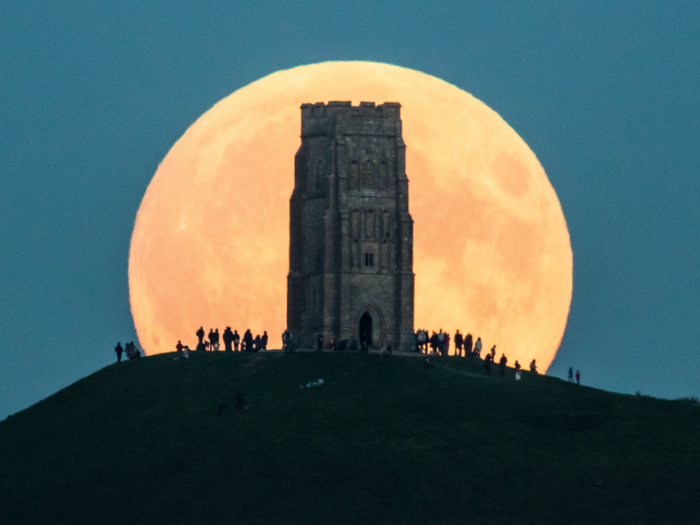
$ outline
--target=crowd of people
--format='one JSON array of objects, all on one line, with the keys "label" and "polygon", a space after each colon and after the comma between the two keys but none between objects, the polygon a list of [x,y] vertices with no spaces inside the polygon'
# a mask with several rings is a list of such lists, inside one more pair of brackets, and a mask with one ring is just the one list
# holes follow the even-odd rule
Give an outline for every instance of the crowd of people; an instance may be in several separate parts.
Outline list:
[{"label": "crowd of people", "polygon": [[[441,329],[437,332],[433,331],[431,336],[428,330],[419,329],[411,336],[411,348],[415,351],[427,354],[441,355],[445,356],[449,355],[450,347],[452,340],[451,336]],[[463,357],[480,357],[483,346],[480,336],[475,339],[470,332],[465,336],[457,329],[454,338],[454,350],[453,355]]]},{"label": "crowd of people", "polygon": [[[449,356],[451,342],[454,341],[454,350],[452,356],[477,358],[481,359],[483,344],[480,336],[475,339],[470,332],[465,336],[457,329],[453,338],[441,329],[437,332],[433,331],[431,336],[428,330],[418,329],[411,337],[410,345],[413,351],[426,354],[425,365],[428,369],[433,367],[430,355]],[[268,335],[266,331],[261,335],[254,336],[248,328],[241,339],[237,331],[228,326],[220,336],[218,328],[211,328],[207,335],[202,325],[195,333],[198,340],[196,352],[219,351],[221,339],[224,344],[224,352],[250,352],[267,351]],[[322,333],[317,335],[316,351],[331,350],[345,350],[359,352],[369,352],[369,345],[364,341],[360,343],[354,335],[350,340],[345,339],[336,344],[332,336],[326,342]],[[123,347],[118,342],[116,347],[117,361],[121,361],[123,352],[130,359],[141,357],[141,353],[132,340]],[[282,335],[282,348],[284,352],[291,353],[295,352],[297,345],[292,332],[286,329]],[[485,372],[490,376],[492,367],[496,362],[496,344],[483,358]],[[178,341],[176,348],[178,358],[189,358],[190,348]],[[508,359],[503,352],[498,362],[500,375],[505,376]],[[573,372],[571,366],[568,371],[568,381],[580,384],[580,371]],[[393,356],[393,350],[390,344],[380,350],[380,356]],[[516,380],[520,380],[522,367],[516,359],[514,366]],[[529,366],[530,372],[537,374],[537,361],[533,359]]]},{"label": "crowd of people", "polygon": [[266,351],[268,343],[268,335],[266,331],[261,335],[253,336],[250,329],[245,330],[242,339],[237,330],[232,331],[229,325],[220,336],[219,329],[210,329],[208,334],[206,334],[208,340],[205,340],[205,331],[201,326],[195,334],[198,339],[196,350],[202,352],[220,350],[220,341],[224,342],[224,351],[245,352],[251,352]]},{"label": "crowd of people", "polygon": [[[231,327],[227,327],[221,335],[218,328],[210,329],[208,334],[206,334],[202,325],[195,333],[198,339],[195,351],[199,353],[203,353],[209,351],[216,352],[220,351],[220,343],[223,339],[224,347],[224,351],[229,352],[251,352],[266,351],[268,343],[268,335],[266,331],[262,335],[256,335],[254,338],[249,328],[244,333],[243,338],[241,338],[237,330],[231,330]],[[188,345],[184,345],[179,340],[176,346],[177,358],[188,358],[191,350]],[[205,334],[207,338],[205,341]]]},{"label": "crowd of people", "polygon": [[[411,347],[414,351],[426,354],[425,367],[432,369],[433,365],[430,356],[435,355],[448,356],[450,351],[451,336],[441,329],[437,332],[433,331],[431,336],[428,330],[418,329],[411,338]],[[476,341],[470,332],[465,336],[457,329],[454,336],[454,351],[452,356],[477,358],[481,360],[481,353],[484,345],[480,337],[476,337]],[[496,362],[496,345],[493,345],[483,358],[485,372],[490,376],[492,367]],[[498,362],[500,375],[504,377],[508,361],[506,356],[503,352]],[[514,367],[516,380],[521,380],[522,365],[516,360]],[[534,358],[529,365],[530,372],[537,373],[537,365]],[[573,381],[573,373],[571,368],[569,374],[570,381]],[[581,374],[577,371],[576,376],[578,383]]]},{"label": "crowd of people", "polygon": [[127,358],[131,360],[132,359],[141,357],[141,353],[132,340],[123,347],[119,341],[115,347],[115,351],[117,355],[117,362],[120,362],[122,358],[122,354],[126,353]]}]

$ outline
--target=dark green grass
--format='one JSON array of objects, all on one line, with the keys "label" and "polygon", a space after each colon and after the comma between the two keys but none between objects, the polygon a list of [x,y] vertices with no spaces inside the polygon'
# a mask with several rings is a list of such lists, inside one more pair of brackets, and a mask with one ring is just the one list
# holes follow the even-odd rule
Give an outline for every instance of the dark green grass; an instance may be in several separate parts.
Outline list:
[{"label": "dark green grass", "polygon": [[[222,352],[175,362],[171,353],[109,366],[0,423],[0,523],[178,524],[183,523],[345,524],[520,523],[697,523],[700,519],[700,408],[692,403],[613,394],[527,373],[516,383],[511,369],[505,378],[484,375],[480,361],[454,358],[436,359],[434,370],[423,369],[421,358],[333,353],[226,354]],[[247,410],[233,411],[236,390],[244,393]],[[323,387],[310,389],[299,387],[320,377],[326,381]],[[217,416],[218,402],[228,403],[228,417]]]}]

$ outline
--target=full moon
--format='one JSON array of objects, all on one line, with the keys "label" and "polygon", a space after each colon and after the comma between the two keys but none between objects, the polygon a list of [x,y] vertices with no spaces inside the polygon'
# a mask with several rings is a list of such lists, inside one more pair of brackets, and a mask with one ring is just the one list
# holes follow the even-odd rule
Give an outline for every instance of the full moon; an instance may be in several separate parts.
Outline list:
[{"label": "full moon", "polygon": [[414,222],[415,327],[481,336],[486,351],[495,343],[498,351],[526,366],[535,357],[541,372],[553,361],[564,333],[572,295],[572,253],[567,226],[558,198],[536,156],[512,128],[494,111],[466,92],[435,77],[406,68],[371,62],[327,62],[276,72],[234,92],[201,116],[171,148],[155,173],[137,213],[129,255],[129,281],[131,309],[140,343],[147,354],[173,351],[177,341],[192,345],[198,327],[269,332],[272,349],[281,346],[280,336],[286,325],[286,279],[289,261],[289,200],[294,186],[294,155],[300,144],[300,104],[341,101],[400,102],[406,146],[406,170],[409,180],[409,206]]}]

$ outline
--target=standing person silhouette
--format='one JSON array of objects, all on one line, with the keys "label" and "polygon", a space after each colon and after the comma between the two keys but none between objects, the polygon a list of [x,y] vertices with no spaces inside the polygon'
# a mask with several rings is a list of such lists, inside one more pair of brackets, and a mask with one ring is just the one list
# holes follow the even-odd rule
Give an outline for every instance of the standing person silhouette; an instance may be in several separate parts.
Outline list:
[{"label": "standing person silhouette", "polygon": [[178,340],[178,344],[176,345],[177,359],[180,359],[182,355],[184,347],[182,345],[180,340]]},{"label": "standing person silhouette", "polygon": [[234,351],[239,352],[240,336],[237,331],[237,330],[234,330],[233,337]]},{"label": "standing person silhouette", "polygon": [[261,338],[262,349],[263,351],[267,351],[268,337],[268,335],[266,331],[264,331],[264,333],[262,337]]},{"label": "standing person silhouette", "polygon": [[444,347],[445,335],[442,330],[441,327],[438,334],[437,333],[438,346],[437,348],[440,355],[444,355]]},{"label": "standing person silhouette", "polygon": [[472,354],[473,340],[472,334],[468,333],[464,341],[464,348],[465,356],[470,357],[471,357]]},{"label": "standing person silhouette", "polygon": [[503,353],[502,356],[499,361],[499,363],[500,373],[502,377],[505,377],[505,373],[507,361],[507,357]]},{"label": "standing person silhouette", "polygon": [[203,340],[205,333],[202,326],[196,333],[196,335],[198,338],[198,343],[199,345],[203,344]]},{"label": "standing person silhouette", "polygon": [[117,362],[120,362],[121,360],[122,354],[124,350],[120,343],[121,342],[118,342],[116,348],[115,346],[115,351],[117,355]]},{"label": "standing person silhouette", "polygon": [[576,372],[576,382],[579,386],[580,384],[580,372],[578,369]]},{"label": "standing person silhouette", "polygon": [[536,361],[534,358],[530,364],[530,371],[536,374],[538,373],[537,370]]},{"label": "standing person silhouette", "polygon": [[224,331],[222,336],[224,343],[226,353],[227,352],[231,352],[232,350],[233,334],[230,327],[226,327],[225,331]]},{"label": "standing person silhouette", "polygon": [[569,382],[573,383],[574,381],[573,367],[569,367],[568,372],[568,382]]},{"label": "standing person silhouette", "polygon": [[253,338],[252,334],[248,328],[244,334],[243,341],[245,347],[244,351],[246,352],[250,352],[254,351],[253,346]]},{"label": "standing person silhouette", "polygon": [[482,349],[482,344],[480,336],[475,343],[474,346],[474,354],[476,357],[480,357],[480,353]]},{"label": "standing person silhouette", "polygon": [[463,337],[459,330],[457,328],[455,335],[454,334],[455,352],[455,356],[462,356]]},{"label": "standing person silhouette", "polygon": [[484,363],[484,368],[487,374],[490,375],[492,361],[492,357],[490,353],[485,356]]}]

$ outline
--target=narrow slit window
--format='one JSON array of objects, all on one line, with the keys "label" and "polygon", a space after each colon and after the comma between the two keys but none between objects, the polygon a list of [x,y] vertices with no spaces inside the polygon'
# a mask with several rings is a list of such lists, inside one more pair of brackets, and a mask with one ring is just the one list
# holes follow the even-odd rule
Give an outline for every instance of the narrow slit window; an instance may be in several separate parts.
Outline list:
[{"label": "narrow slit window", "polygon": [[373,267],[373,253],[366,253],[365,256],[365,266],[371,267],[372,265]]}]

